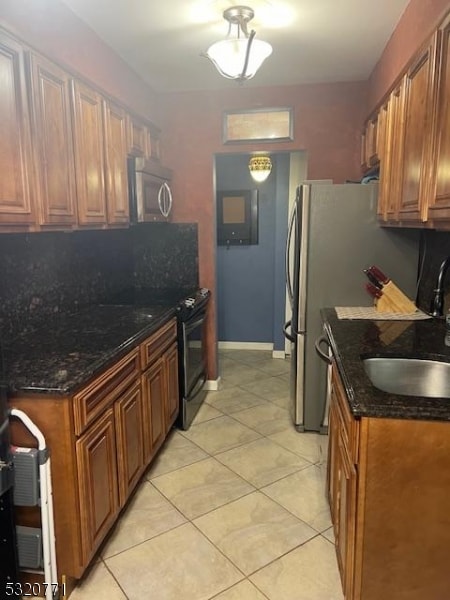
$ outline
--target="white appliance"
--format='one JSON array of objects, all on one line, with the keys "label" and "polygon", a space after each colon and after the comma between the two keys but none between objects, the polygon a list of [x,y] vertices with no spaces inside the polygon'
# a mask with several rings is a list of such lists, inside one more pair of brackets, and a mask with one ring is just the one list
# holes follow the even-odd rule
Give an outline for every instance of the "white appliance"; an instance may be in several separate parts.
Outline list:
[{"label": "white appliance", "polygon": [[286,250],[286,275],[288,295],[293,315],[285,325],[284,334],[291,343],[291,375],[290,388],[292,419],[298,431],[326,431],[325,413],[327,386],[326,365],[315,350],[315,342],[322,334],[321,308],[340,306],[371,306],[374,300],[364,288],[367,281],[363,269],[377,264],[411,299],[415,299],[418,268],[420,231],[411,229],[396,229],[380,227],[377,221],[377,184],[304,184],[297,187],[296,197],[289,221]]}]

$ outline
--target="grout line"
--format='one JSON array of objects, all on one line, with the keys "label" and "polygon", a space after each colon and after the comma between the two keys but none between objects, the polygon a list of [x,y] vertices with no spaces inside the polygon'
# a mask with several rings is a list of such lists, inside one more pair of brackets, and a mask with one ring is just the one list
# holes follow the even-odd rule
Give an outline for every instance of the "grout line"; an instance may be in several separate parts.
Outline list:
[{"label": "grout line", "polygon": [[[263,596],[269,600],[268,596],[251,581],[250,577],[292,552],[320,536],[333,545],[333,542],[323,535],[328,528],[323,532],[318,531],[315,527],[304,521],[276,500],[271,497],[263,490],[271,485],[313,466],[320,468],[320,456],[318,462],[311,463],[309,459],[290,450],[270,438],[273,433],[263,434],[252,427],[234,418],[233,414],[223,413],[222,415],[197,423],[201,425],[225,416],[256,433],[259,437],[213,454],[200,446],[196,442],[185,435],[183,431],[175,428],[173,433],[177,433],[207,455],[186,465],[183,465],[149,479],[147,474],[151,469],[151,464],[143,476],[136,491],[145,484],[149,484],[186,520],[180,524],[157,534],[117,553],[107,558],[98,556],[126,598],[130,600],[111,570],[106,563],[106,561],[181,527],[190,524],[230,563],[243,575],[242,579],[225,589],[210,597],[209,600],[216,598],[226,591],[238,584],[248,580]],[[247,575],[196,525],[196,520],[256,492],[260,492],[267,498],[301,522],[317,532],[315,535],[287,551],[251,573]],[[189,518],[160,490],[153,484],[154,480],[204,461],[210,458],[215,459],[217,463],[249,485],[253,488],[244,494],[193,518]],[[273,481],[262,486],[257,486],[219,460],[218,456],[227,452],[261,440],[267,439],[282,449],[288,452],[297,458],[307,461],[305,465]],[[237,388],[245,392],[253,394],[264,403],[271,403],[282,410],[286,410],[273,401],[263,397],[243,387],[239,383],[226,389]],[[228,357],[238,364],[257,369],[253,364],[249,365],[238,360]],[[268,379],[274,377],[278,378],[283,377],[285,373],[273,375],[267,375]],[[206,402],[210,406],[221,412],[221,410]],[[254,408],[248,407],[234,412]],[[249,386],[252,382],[242,384]],[[254,407],[258,407],[265,404],[259,404]],[[261,373],[265,373],[261,368]]]},{"label": "grout line", "polygon": [[117,579],[114,574],[106,563],[102,557],[102,561],[106,569],[110,574],[116,583],[116,584],[122,592],[126,600],[131,600],[127,594],[126,595],[125,591]]}]

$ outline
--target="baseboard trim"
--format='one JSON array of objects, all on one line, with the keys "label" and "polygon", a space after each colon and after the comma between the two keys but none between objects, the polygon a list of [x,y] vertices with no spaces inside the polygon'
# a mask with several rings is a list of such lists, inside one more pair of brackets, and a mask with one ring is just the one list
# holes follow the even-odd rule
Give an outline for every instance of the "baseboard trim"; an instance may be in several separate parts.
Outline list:
[{"label": "baseboard trim", "polygon": [[221,341],[218,341],[218,349],[237,349],[252,350],[273,351],[273,343],[246,342]]},{"label": "baseboard trim", "polygon": [[220,375],[217,379],[213,380],[206,380],[204,387],[205,391],[216,391],[220,390],[221,384],[221,379]]},{"label": "baseboard trim", "polygon": [[285,359],[286,357],[285,351],[283,350],[273,350],[272,353],[272,358],[277,359]]}]

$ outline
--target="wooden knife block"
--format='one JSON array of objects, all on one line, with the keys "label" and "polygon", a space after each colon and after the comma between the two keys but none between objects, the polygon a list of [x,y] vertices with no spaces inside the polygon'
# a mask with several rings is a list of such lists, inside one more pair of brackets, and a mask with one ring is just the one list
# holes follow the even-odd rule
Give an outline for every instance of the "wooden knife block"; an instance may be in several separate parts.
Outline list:
[{"label": "wooden knife block", "polygon": [[407,314],[416,312],[417,309],[414,303],[391,281],[390,281],[382,287],[382,296],[374,301],[377,312],[396,313]]}]

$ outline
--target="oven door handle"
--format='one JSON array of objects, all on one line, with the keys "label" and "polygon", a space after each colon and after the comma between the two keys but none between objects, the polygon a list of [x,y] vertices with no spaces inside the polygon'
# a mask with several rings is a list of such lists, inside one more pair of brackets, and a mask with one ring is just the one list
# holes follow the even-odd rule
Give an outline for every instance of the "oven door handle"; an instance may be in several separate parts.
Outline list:
[{"label": "oven door handle", "polygon": [[193,394],[188,397],[188,401],[192,401],[202,390],[207,380],[206,372],[202,372],[201,376],[197,381],[193,389],[192,390]]},{"label": "oven door handle", "polygon": [[205,315],[202,315],[200,318],[192,322],[186,321],[183,322],[183,328],[186,334],[198,327],[203,323],[205,319]]}]

